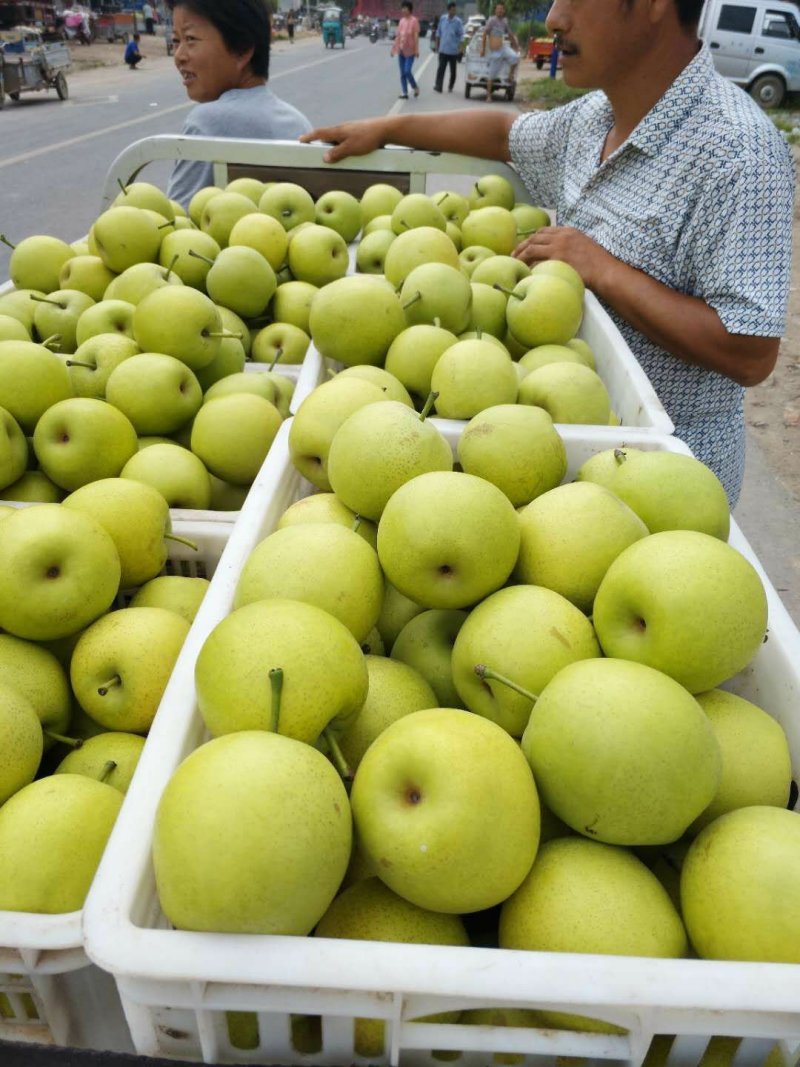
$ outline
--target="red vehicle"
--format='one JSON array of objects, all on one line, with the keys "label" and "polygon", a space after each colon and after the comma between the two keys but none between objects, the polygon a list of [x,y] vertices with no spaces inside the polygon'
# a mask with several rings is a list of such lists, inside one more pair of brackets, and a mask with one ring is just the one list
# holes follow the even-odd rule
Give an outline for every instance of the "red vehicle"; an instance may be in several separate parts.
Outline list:
[{"label": "red vehicle", "polygon": [[549,64],[552,54],[554,43],[553,37],[541,37],[539,38],[533,38],[529,41],[527,58],[535,62],[537,69],[542,70],[546,62]]}]

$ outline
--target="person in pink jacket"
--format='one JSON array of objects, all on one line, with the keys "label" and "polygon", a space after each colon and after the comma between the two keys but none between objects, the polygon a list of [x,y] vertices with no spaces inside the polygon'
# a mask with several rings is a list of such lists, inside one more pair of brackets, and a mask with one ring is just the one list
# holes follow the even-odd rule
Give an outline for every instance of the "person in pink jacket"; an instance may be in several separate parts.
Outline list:
[{"label": "person in pink jacket", "polygon": [[402,15],[398,26],[395,40],[392,49],[392,55],[398,55],[401,84],[400,99],[408,99],[408,87],[412,88],[415,97],[419,96],[419,88],[413,76],[412,71],[413,64],[419,53],[419,35],[420,29],[418,21],[413,14],[413,6],[411,0],[404,0],[401,6]]}]

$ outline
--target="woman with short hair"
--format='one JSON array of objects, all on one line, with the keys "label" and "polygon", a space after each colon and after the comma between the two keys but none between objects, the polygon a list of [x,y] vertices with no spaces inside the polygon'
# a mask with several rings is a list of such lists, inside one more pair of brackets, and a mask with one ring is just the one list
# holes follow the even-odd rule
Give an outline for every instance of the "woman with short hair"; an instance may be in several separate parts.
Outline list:
[{"label": "woman with short hair", "polygon": [[[173,17],[173,58],[190,99],[198,104],[188,115],[181,133],[195,136],[274,140],[294,140],[312,127],[301,112],[275,95],[268,86],[271,28],[265,0],[227,0],[224,5],[215,0],[170,0],[169,4]],[[200,188],[213,184],[213,164],[205,162],[182,160],[175,165],[167,194],[185,206]]]}]

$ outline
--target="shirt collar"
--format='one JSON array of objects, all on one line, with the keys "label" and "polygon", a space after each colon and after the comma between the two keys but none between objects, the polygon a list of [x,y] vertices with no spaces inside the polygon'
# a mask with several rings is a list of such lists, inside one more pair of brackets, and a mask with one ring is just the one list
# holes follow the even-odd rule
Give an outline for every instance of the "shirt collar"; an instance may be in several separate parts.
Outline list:
[{"label": "shirt collar", "polygon": [[655,155],[672,136],[686,117],[707,95],[710,83],[715,78],[715,68],[708,48],[704,43],[689,64],[685,67],[663,95],[635,128],[627,140],[628,144],[651,156]]}]

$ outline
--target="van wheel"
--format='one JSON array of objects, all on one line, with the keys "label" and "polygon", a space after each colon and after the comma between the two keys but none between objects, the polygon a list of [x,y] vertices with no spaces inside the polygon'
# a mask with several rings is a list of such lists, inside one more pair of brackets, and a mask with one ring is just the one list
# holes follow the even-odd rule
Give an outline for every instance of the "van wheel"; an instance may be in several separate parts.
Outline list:
[{"label": "van wheel", "polygon": [[749,88],[749,93],[762,109],[778,108],[783,101],[786,90],[785,83],[779,75],[767,74],[756,79]]},{"label": "van wheel", "polygon": [[466,83],[464,92],[466,100],[467,99],[469,99],[471,95],[471,85],[467,84]]}]

